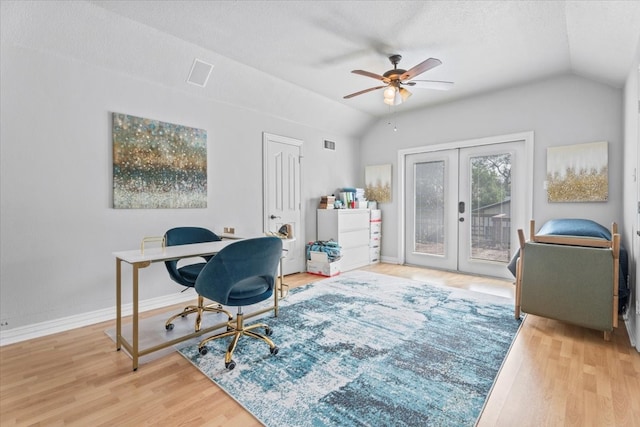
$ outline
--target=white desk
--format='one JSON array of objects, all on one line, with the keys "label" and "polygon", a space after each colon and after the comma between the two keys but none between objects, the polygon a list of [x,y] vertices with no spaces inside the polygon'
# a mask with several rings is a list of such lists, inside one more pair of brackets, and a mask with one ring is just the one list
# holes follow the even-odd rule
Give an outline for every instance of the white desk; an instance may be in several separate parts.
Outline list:
[{"label": "white desk", "polygon": [[[139,250],[122,251],[112,253],[116,258],[116,301],[117,309],[116,332],[116,346],[118,351],[123,347],[132,357],[134,372],[138,367],[139,357],[213,331],[222,327],[226,326],[226,321],[174,339],[155,346],[144,349],[139,349],[139,269],[148,267],[152,263],[208,255],[215,255],[228,245],[233,244],[235,240],[222,240],[214,242],[172,246],[161,248],[145,248],[143,252]],[[132,265],[132,303],[133,307],[132,322],[132,340],[130,344],[122,334],[122,261]],[[274,290],[274,305],[270,307],[244,315],[247,319],[273,310],[276,317],[278,313],[278,295],[277,286]]]}]

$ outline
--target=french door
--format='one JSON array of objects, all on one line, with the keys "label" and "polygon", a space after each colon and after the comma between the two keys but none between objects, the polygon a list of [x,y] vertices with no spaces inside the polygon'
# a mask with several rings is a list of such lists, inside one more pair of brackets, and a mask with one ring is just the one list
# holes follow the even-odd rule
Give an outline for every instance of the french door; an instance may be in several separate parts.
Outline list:
[{"label": "french door", "polygon": [[517,244],[517,228],[526,225],[525,152],[524,141],[507,142],[410,154],[405,156],[405,239],[405,262],[409,264],[490,276],[511,278],[506,266]]}]

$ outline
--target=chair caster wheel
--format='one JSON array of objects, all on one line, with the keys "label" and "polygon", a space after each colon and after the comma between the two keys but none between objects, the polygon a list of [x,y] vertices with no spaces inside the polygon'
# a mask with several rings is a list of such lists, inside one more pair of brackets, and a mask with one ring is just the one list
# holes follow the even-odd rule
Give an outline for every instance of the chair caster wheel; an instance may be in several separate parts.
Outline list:
[{"label": "chair caster wheel", "polygon": [[168,324],[166,324],[165,327],[166,330],[169,331],[174,329],[174,324],[172,323]]},{"label": "chair caster wheel", "polygon": [[273,334],[273,330],[269,327],[265,327],[265,335],[267,336],[271,336]]},{"label": "chair caster wheel", "polygon": [[236,366],[235,360],[234,362],[232,359],[229,363],[225,362],[225,368],[229,370],[233,370]]},{"label": "chair caster wheel", "polygon": [[208,352],[207,348],[205,347],[203,347],[199,349],[199,354],[202,356],[206,355]]},{"label": "chair caster wheel", "polygon": [[276,346],[272,347],[274,348],[270,348],[270,351],[271,355],[277,355],[279,351],[279,348]]}]

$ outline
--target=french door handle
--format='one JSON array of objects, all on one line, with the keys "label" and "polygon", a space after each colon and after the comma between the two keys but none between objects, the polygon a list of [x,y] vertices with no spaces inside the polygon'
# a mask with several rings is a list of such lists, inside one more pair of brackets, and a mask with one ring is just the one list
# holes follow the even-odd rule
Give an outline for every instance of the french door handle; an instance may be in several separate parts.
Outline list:
[{"label": "french door handle", "polygon": [[464,201],[460,201],[458,205],[458,210],[460,214],[466,213],[465,212],[465,203]]},{"label": "french door handle", "polygon": [[280,217],[281,216],[276,216],[272,214],[270,217],[270,219],[279,219]]}]

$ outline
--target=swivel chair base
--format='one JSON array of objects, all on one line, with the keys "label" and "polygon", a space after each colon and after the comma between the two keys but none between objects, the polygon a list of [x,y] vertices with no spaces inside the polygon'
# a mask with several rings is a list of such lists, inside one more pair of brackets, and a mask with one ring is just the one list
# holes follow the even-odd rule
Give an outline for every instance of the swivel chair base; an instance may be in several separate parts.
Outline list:
[{"label": "swivel chair base", "polygon": [[227,315],[229,321],[232,321],[233,318],[230,312],[224,309],[220,303],[212,303],[208,305],[204,305],[204,299],[202,296],[198,296],[198,305],[189,305],[185,307],[183,311],[171,317],[166,321],[165,326],[166,330],[172,330],[174,327],[173,321],[179,317],[184,317],[190,314],[197,313],[195,324],[195,332],[200,332],[202,321],[202,312],[210,312],[223,313]]},{"label": "swivel chair base", "polygon": [[[277,355],[279,350],[278,348],[268,336],[272,335],[272,329],[267,325],[263,323],[259,323],[248,326],[244,326],[244,315],[240,306],[235,321],[231,320],[227,323],[227,331],[215,335],[204,339],[200,343],[198,347],[199,353],[203,356],[208,353],[206,346],[207,342],[217,339],[232,336],[232,340],[227,349],[225,356],[225,368],[231,370],[235,368],[236,364],[232,357],[239,340],[242,336],[246,336],[266,342],[270,346],[270,355]],[[265,328],[265,336],[252,331],[258,328]]]}]

